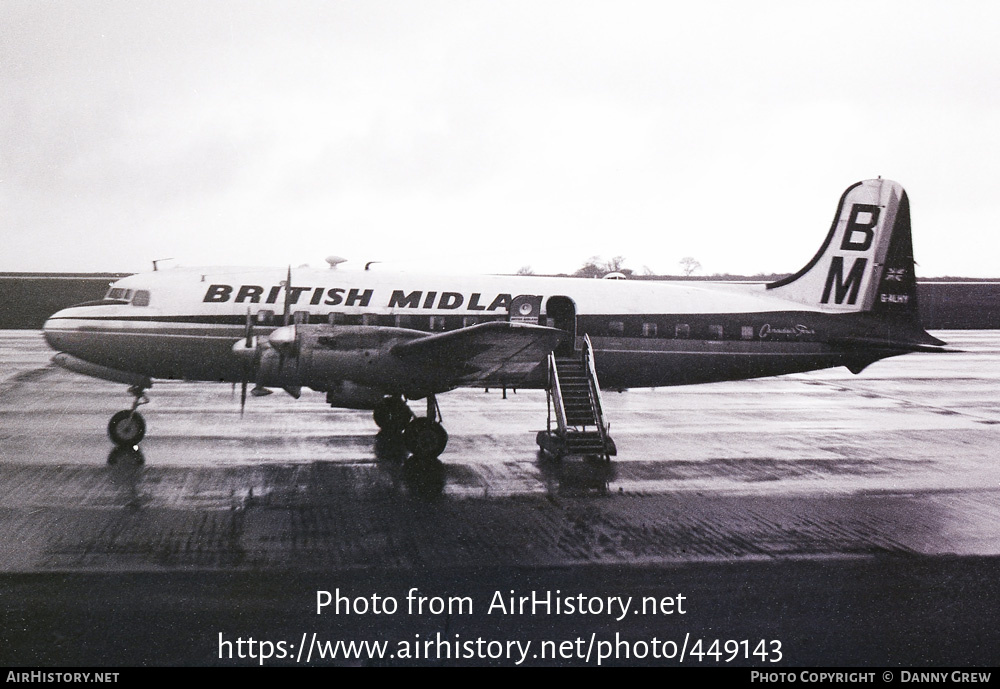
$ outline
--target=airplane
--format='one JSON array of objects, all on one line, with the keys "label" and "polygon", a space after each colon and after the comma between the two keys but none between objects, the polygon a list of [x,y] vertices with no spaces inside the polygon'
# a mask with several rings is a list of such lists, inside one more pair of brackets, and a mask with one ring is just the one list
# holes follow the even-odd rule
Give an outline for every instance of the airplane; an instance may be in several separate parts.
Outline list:
[{"label": "airplane", "polygon": [[[798,272],[769,284],[752,284],[495,275],[471,277],[337,269],[338,258],[326,269],[272,269],[224,267],[174,268],[133,275],[113,282],[103,299],[59,310],[44,323],[44,338],[57,353],[53,362],[69,370],[128,385],[134,404],[111,417],[107,431],[115,445],[136,447],[145,435],[146,423],[138,411],[155,379],[241,383],[241,414],[250,383],[256,396],[281,388],[297,399],[304,387],[324,393],[330,406],[370,410],[382,432],[401,439],[414,458],[437,459],[448,440],[435,396],[460,387],[546,389],[549,423],[535,440],[549,455],[594,454],[608,459],[617,452],[601,402],[601,390],[667,386],[754,378],[843,366],[855,373],[884,358],[914,352],[940,352],[945,343],[925,332],[919,320],[908,197],[899,183],[879,178],[854,183],[841,195],[830,230],[815,256]],[[426,399],[426,415],[416,416],[406,403]]]}]

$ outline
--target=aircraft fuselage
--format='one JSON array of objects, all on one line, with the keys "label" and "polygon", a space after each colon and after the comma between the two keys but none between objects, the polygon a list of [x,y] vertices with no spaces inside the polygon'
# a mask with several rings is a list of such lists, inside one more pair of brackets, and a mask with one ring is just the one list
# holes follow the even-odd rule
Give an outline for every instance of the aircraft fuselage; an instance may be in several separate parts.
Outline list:
[{"label": "aircraft fuselage", "polygon": [[[114,283],[113,288],[130,299],[109,299],[64,309],[45,323],[45,336],[53,348],[92,363],[157,378],[236,382],[244,375],[242,362],[233,356],[232,345],[244,335],[248,311],[257,336],[263,338],[282,325],[287,300],[290,321],[300,326],[302,341],[294,361],[271,350],[260,361],[260,384],[276,386],[303,385],[322,390],[335,381],[348,380],[389,393],[398,392],[394,382],[414,373],[388,352],[393,343],[435,332],[445,332],[488,321],[507,321],[511,300],[518,295],[540,296],[539,323],[567,330],[577,342],[588,334],[594,346],[599,379],[604,388],[655,387],[767,376],[848,364],[863,365],[893,353],[883,348],[876,351],[848,351],[830,344],[830,338],[856,328],[862,314],[832,314],[768,296],[762,285],[577,279],[512,276],[456,277],[339,270],[295,270],[286,298],[283,270],[221,269],[175,269],[131,276]],[[543,365],[515,385],[539,388],[546,383]],[[506,384],[502,379],[475,381],[476,386]]]}]

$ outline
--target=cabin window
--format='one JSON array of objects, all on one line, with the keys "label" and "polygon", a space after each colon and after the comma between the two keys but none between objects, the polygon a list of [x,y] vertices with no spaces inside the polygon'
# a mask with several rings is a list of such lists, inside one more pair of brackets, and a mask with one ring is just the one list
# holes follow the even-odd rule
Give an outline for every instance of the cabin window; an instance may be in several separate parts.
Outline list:
[{"label": "cabin window", "polygon": [[620,336],[624,334],[624,322],[620,321],[610,321],[608,324],[608,330],[609,334],[613,336],[617,335]]},{"label": "cabin window", "polygon": [[293,323],[297,325],[308,324],[309,320],[309,311],[296,311],[293,315]]},{"label": "cabin window", "polygon": [[709,339],[714,340],[723,340],[723,325],[709,325]]},{"label": "cabin window", "polygon": [[429,329],[433,331],[438,331],[445,330],[446,326],[445,319],[443,316],[429,316]]},{"label": "cabin window", "polygon": [[268,325],[272,324],[274,316],[274,312],[271,310],[261,310],[257,312],[256,317],[257,323],[260,324]]},{"label": "cabin window", "polygon": [[752,340],[753,338],[754,330],[752,326],[741,326],[741,338],[744,340]]},{"label": "cabin window", "polygon": [[106,296],[106,299],[122,300],[125,299],[126,290],[123,288],[110,288]]},{"label": "cabin window", "polygon": [[675,338],[682,339],[688,339],[690,336],[690,324],[675,324]]},{"label": "cabin window", "polygon": [[555,320],[554,318],[546,317],[545,321],[545,325],[548,327],[553,328],[555,327]]},{"label": "cabin window", "polygon": [[367,313],[362,315],[362,325],[377,325],[377,315],[375,314]]},{"label": "cabin window", "polygon": [[473,325],[476,325],[479,321],[478,317],[474,316],[464,316],[462,322],[462,327],[469,327]]},{"label": "cabin window", "polygon": [[657,323],[643,323],[642,332],[643,337],[656,337],[657,333]]},{"label": "cabin window", "polygon": [[148,306],[150,302],[150,292],[147,290],[137,290],[134,296],[132,301],[133,305],[142,307],[143,306]]}]

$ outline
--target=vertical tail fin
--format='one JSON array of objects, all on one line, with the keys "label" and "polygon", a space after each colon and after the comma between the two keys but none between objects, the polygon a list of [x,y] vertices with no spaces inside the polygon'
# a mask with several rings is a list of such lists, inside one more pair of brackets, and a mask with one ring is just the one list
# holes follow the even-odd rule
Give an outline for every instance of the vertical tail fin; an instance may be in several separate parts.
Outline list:
[{"label": "vertical tail fin", "polygon": [[880,320],[919,325],[908,197],[901,185],[890,180],[876,179],[856,183],[847,189],[841,197],[832,226],[820,250],[808,264],[794,275],[767,285],[767,289],[775,296],[835,312],[869,312]]}]

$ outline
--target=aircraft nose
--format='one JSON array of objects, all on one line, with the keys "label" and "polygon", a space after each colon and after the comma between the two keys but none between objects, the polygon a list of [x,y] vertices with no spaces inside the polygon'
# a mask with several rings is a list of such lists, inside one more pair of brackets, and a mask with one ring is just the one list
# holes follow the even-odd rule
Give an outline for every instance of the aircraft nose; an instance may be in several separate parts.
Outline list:
[{"label": "aircraft nose", "polygon": [[57,351],[62,351],[62,344],[61,327],[64,322],[63,319],[66,309],[53,313],[44,323],[42,328],[44,338],[49,346]]}]

